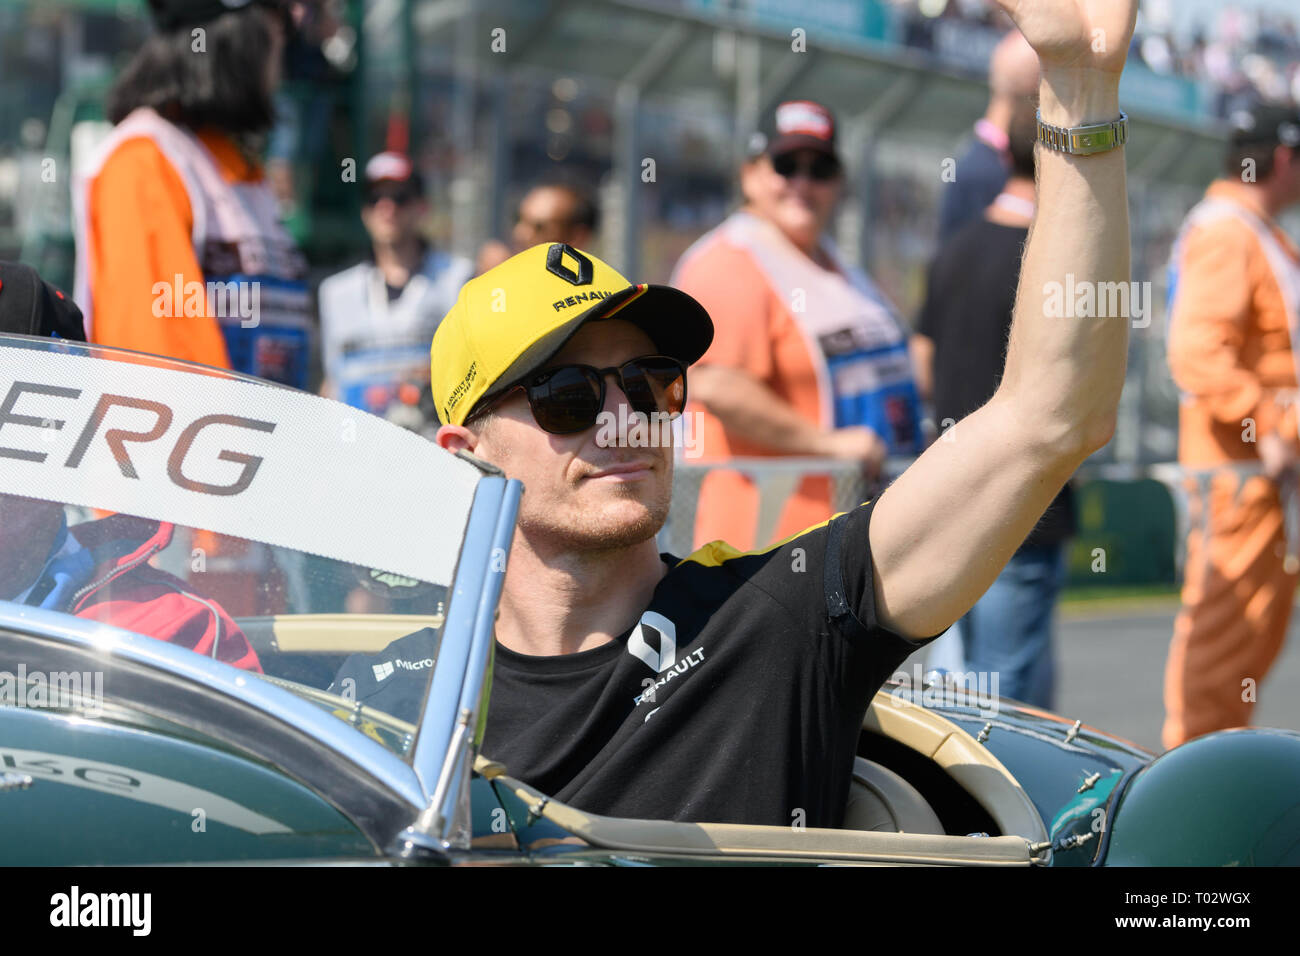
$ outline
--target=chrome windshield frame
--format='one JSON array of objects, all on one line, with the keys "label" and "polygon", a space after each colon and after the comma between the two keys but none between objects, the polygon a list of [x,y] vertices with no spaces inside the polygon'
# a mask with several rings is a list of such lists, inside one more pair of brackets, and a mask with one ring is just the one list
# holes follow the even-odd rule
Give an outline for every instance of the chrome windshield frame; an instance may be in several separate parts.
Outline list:
[{"label": "chrome windshield frame", "polygon": [[468,846],[470,827],[467,793],[473,758],[475,732],[480,722],[483,692],[493,643],[495,618],[523,486],[516,480],[488,474],[478,484],[452,589],[435,667],[419,722],[412,763],[427,795],[425,810],[406,837],[413,842],[433,841],[437,849]]}]

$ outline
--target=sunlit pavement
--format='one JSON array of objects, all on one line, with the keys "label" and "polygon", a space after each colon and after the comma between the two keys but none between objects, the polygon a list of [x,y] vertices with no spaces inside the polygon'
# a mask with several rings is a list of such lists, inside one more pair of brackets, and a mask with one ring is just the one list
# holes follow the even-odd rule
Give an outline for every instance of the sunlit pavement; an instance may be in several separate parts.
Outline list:
[{"label": "sunlit pavement", "polygon": [[[1177,604],[1162,600],[1153,609],[1091,610],[1084,607],[1068,607],[1058,620],[1056,639],[1057,665],[1057,699],[1054,711],[1160,751],[1160,731],[1163,718],[1163,674]],[[1300,730],[1300,607],[1293,612],[1287,642],[1268,677],[1257,689],[1256,725]]]}]

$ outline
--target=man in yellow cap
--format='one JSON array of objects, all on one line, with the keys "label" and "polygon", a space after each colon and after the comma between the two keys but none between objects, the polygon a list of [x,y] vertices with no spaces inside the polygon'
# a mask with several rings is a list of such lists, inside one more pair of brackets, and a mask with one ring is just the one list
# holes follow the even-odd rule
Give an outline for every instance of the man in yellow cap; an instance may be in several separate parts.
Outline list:
[{"label": "man in yellow cap", "polygon": [[[673,458],[662,431],[637,424],[681,412],[686,398],[686,367],[705,351],[713,334],[705,311],[681,291],[632,284],[592,255],[562,244],[532,247],[466,284],[432,343],[432,388],[440,418],[439,445],[492,462],[525,486],[499,607],[493,685],[482,752],[551,797],[589,812],[635,818],[832,827],[842,825],[861,722],[874,693],[907,656],[966,612],[990,585],[1080,462],[1110,439],[1124,376],[1128,318],[1052,318],[1048,297],[1054,284],[1127,281],[1129,244],[1119,79],[1136,13],[1136,0],[1097,6],[1074,0],[1003,0],[1043,62],[1037,218],[1028,241],[1004,376],[994,398],[952,428],[953,440],[934,443],[881,497],[761,552],[743,553],[716,541],[682,559],[658,553],[654,539],[668,511]],[[356,675],[356,700],[392,710],[386,697],[405,674],[352,659],[339,677]],[[1111,40],[1104,52],[1091,42],[1099,33]]]}]

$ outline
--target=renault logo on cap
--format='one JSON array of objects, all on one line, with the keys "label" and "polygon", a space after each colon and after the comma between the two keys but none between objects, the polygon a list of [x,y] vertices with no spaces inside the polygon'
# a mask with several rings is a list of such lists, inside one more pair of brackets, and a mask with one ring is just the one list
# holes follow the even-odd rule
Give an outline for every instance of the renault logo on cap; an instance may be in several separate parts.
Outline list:
[{"label": "renault logo on cap", "polygon": [[[593,264],[590,259],[569,245],[561,243],[555,243],[550,246],[547,253],[546,266],[548,271],[573,285],[589,285],[593,279]],[[574,259],[578,267],[576,273],[564,264],[563,258],[566,253]]]}]

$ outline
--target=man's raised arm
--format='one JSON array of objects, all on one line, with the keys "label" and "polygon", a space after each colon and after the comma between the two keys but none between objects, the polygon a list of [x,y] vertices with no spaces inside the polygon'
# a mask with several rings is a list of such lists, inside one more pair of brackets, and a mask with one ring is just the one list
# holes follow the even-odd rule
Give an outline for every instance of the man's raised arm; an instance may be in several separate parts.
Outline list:
[{"label": "man's raised arm", "polygon": [[[1105,317],[1108,300],[1129,303],[1129,239],[1124,148],[1087,156],[1072,156],[1037,145],[1037,209],[1023,261],[1004,375],[997,391],[987,404],[956,424],[883,493],[873,513],[870,529],[877,617],[882,625],[916,639],[938,633],[965,613],[989,587],[1079,464],[1111,438],[1124,377],[1129,315]],[[1137,0],[999,0],[1038,54],[1043,69],[1039,106],[1044,124],[1067,128],[1108,122],[1119,118],[1118,84],[1136,16]],[[1074,301],[1089,288],[1095,308],[1084,317]],[[1115,295],[1109,283],[1124,283],[1125,295]]]}]

